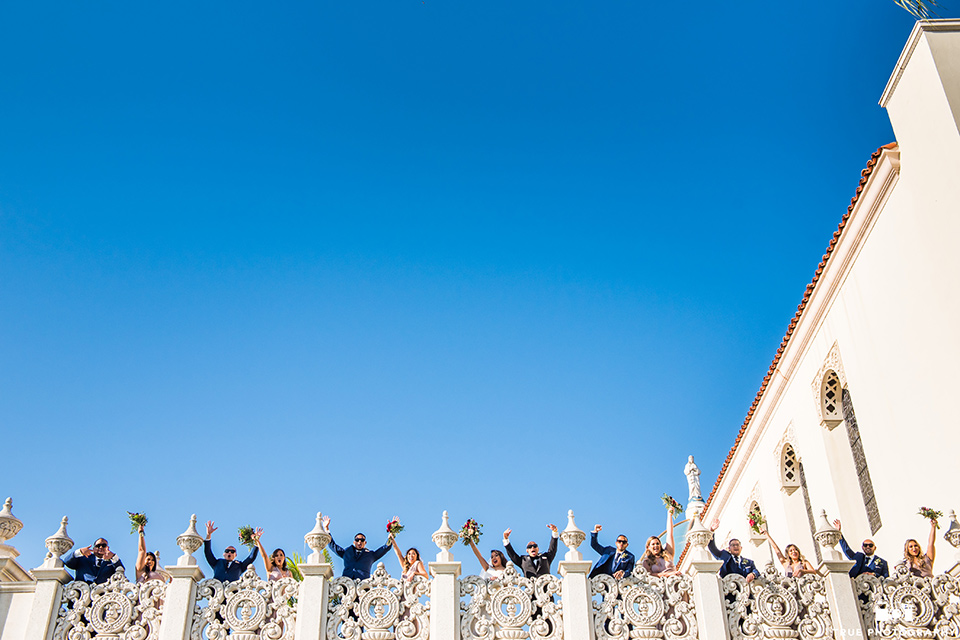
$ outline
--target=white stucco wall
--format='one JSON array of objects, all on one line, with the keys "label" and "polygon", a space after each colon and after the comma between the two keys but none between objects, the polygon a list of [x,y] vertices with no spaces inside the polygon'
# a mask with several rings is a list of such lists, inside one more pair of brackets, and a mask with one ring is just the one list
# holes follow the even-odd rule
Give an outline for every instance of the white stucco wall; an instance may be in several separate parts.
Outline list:
[{"label": "white stucco wall", "polygon": [[[748,543],[745,553],[764,563],[770,556],[765,546],[751,548],[745,514],[751,499],[757,496],[779,546],[794,542],[814,561],[815,551],[801,490],[789,496],[780,490],[779,446],[789,426],[804,467],[812,510],[842,519],[844,534],[855,548],[865,536],[877,540],[880,555],[897,562],[906,537],[918,538],[925,547],[929,526],[916,512],[921,505],[946,511],[960,508],[953,471],[960,444],[956,396],[960,381],[960,337],[953,330],[960,315],[960,134],[956,118],[960,108],[960,21],[939,21],[928,31],[918,25],[883,96],[900,148],[882,154],[821,277],[723,479],[711,501],[705,520],[720,517],[719,539],[735,535]],[[812,385],[834,343],[838,348],[846,380],[853,402],[883,527],[871,535],[844,423],[831,431],[821,426]],[[953,565],[954,549],[938,538],[937,572]]]}]

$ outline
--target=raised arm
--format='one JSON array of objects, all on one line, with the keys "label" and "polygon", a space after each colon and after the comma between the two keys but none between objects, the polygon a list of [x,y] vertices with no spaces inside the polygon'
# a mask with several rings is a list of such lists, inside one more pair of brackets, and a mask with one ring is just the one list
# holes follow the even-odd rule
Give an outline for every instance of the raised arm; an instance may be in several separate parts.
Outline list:
[{"label": "raised arm", "polygon": [[509,538],[512,531],[511,529],[506,529],[503,535],[503,545],[509,559],[516,567],[522,571],[522,559],[515,551],[510,543]]},{"label": "raised arm", "polygon": [[[261,548],[262,548],[259,544],[259,539],[262,535],[262,528],[257,528],[252,536],[258,544],[252,549],[248,557],[239,563],[244,572],[255,560]],[[266,562],[266,552],[264,551],[265,560]],[[267,572],[269,575],[269,568]]]},{"label": "raised arm", "polygon": [[255,535],[254,538],[257,548],[261,554],[267,578],[269,578],[271,567],[270,565],[272,561],[262,544],[260,535]]},{"label": "raised arm", "polygon": [[547,562],[552,562],[557,552],[558,540],[558,531],[556,526],[552,524],[546,525],[551,531],[551,539],[547,551],[543,556],[547,558]]},{"label": "raised arm", "polygon": [[391,547],[394,543],[394,539],[393,535],[389,535],[386,543],[381,547],[377,549],[372,552],[372,558],[375,563],[378,560],[388,553]]},{"label": "raised arm", "polygon": [[763,527],[761,531],[767,538],[771,545],[778,559],[782,564],[787,565],[788,561],[777,544],[769,533],[766,527]]},{"label": "raised arm", "polygon": [[147,549],[146,548],[144,531],[144,527],[141,523],[138,528],[138,553],[135,565],[135,571],[138,576],[145,566]]},{"label": "raised arm", "polygon": [[482,556],[472,539],[468,539],[468,543],[479,562],[483,570],[485,571],[489,570],[489,566],[485,559]]},{"label": "raised arm", "polygon": [[591,532],[590,543],[592,548],[598,553],[602,555],[607,551],[599,542],[598,537],[599,532],[602,530],[602,526],[600,524],[596,524]]},{"label": "raised arm", "polygon": [[392,538],[388,541],[390,542],[399,562],[402,571],[405,571],[405,560],[394,538]]},{"label": "raised arm", "polygon": [[673,507],[668,508],[667,525],[666,529],[667,533],[665,549],[665,554],[672,560],[674,556],[675,552],[674,525],[674,515],[675,511]]},{"label": "raised arm", "polygon": [[343,558],[345,549],[336,544],[331,534],[331,540],[328,546],[338,557]]},{"label": "raised arm", "polygon": [[936,520],[931,519],[931,528],[928,540],[927,555],[930,559],[931,563],[931,568],[932,570],[932,565],[935,559],[936,551],[935,549],[936,533],[938,525]]},{"label": "raised arm", "polygon": [[217,559],[214,555],[212,551],[212,547],[211,540],[208,538],[204,540],[204,551],[205,557],[208,563],[211,568],[216,569]]}]

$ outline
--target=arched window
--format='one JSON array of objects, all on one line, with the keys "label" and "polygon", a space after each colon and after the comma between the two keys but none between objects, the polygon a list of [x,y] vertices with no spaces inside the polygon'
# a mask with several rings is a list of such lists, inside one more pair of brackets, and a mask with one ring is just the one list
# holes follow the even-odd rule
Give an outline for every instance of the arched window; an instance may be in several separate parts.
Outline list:
[{"label": "arched window", "polygon": [[842,391],[839,377],[836,372],[832,370],[828,370],[825,374],[822,381],[820,399],[821,404],[822,426],[832,430],[843,421],[842,408]]},{"label": "arched window", "polygon": [[791,444],[788,443],[784,445],[781,454],[781,487],[788,495],[792,493],[801,486],[798,459],[795,451]]}]

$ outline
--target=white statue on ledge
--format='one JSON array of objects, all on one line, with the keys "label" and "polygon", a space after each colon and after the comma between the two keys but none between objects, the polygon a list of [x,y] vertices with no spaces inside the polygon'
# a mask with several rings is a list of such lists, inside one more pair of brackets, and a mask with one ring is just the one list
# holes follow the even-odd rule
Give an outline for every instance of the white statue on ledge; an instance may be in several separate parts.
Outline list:
[{"label": "white statue on ledge", "polygon": [[690,455],[684,470],[687,479],[689,491],[688,502],[703,502],[700,486],[700,471],[694,460],[694,456]]}]

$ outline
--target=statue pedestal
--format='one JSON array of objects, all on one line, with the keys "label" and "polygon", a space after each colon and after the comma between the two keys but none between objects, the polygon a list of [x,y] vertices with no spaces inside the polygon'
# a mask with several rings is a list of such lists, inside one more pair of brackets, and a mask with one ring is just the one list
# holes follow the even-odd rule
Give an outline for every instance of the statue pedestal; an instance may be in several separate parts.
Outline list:
[{"label": "statue pedestal", "polygon": [[704,507],[705,507],[705,503],[702,499],[698,500],[694,499],[694,500],[689,501],[685,511],[685,517],[688,519],[692,519],[696,514],[701,513]]}]

